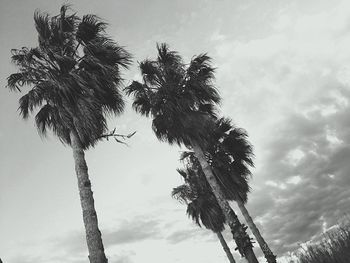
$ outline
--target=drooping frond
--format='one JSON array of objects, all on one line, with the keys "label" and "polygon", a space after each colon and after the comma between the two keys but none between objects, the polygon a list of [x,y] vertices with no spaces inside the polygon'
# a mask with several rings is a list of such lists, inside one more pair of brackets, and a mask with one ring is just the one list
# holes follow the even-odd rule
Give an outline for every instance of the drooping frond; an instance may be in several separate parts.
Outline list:
[{"label": "drooping frond", "polygon": [[199,226],[203,226],[215,232],[222,231],[224,228],[225,218],[220,207],[215,198],[208,184],[205,179],[200,177],[196,171],[189,167],[185,169],[177,169],[177,170],[185,180],[185,184],[184,184],[173,189],[172,196],[180,202],[187,204],[187,209],[186,214]]},{"label": "drooping frond", "polygon": [[188,185],[184,184],[177,187],[173,188],[172,193],[171,192],[172,197],[182,203],[187,203],[195,199],[196,196],[192,189],[188,186]]},{"label": "drooping frond", "polygon": [[186,180],[188,176],[187,175],[187,171],[183,169],[178,169],[180,168],[176,169],[178,173],[182,176],[184,180]]},{"label": "drooping frond", "polygon": [[44,101],[45,99],[45,93],[44,95],[41,89],[40,91],[40,87],[36,87],[38,88],[34,88],[20,98],[19,103],[19,107],[20,113],[24,119],[28,119],[29,113],[32,113],[36,107],[40,107]]},{"label": "drooping frond", "polygon": [[29,82],[26,77],[25,74],[26,73],[12,73],[7,79],[7,87],[13,91],[21,91],[20,88],[22,86],[27,82]]},{"label": "drooping frond", "polygon": [[248,142],[247,138],[248,136],[245,130],[240,128],[235,128],[230,131],[228,136],[224,141],[223,143],[225,148],[231,153],[234,159],[239,160],[248,164],[249,166],[254,167],[253,157],[254,157],[253,149],[252,145]]},{"label": "drooping frond", "polygon": [[134,100],[132,106],[136,111],[143,115],[149,116],[150,113],[152,109],[152,105],[151,103],[153,94],[151,90],[146,86],[148,85],[135,81],[133,81],[129,86],[125,88],[126,94],[129,95],[133,94],[134,96]]},{"label": "drooping frond", "polygon": [[199,226],[201,226],[201,222],[206,228],[216,232],[220,232],[224,230],[225,217],[220,207],[215,198],[215,197],[209,195],[205,197],[202,196],[189,204],[187,208],[187,213],[190,218]]},{"label": "drooping frond", "polygon": [[37,127],[38,130],[41,135],[45,136],[48,128],[51,128],[54,119],[57,118],[57,113],[55,108],[48,104],[45,104],[39,111],[36,116],[35,119]]}]

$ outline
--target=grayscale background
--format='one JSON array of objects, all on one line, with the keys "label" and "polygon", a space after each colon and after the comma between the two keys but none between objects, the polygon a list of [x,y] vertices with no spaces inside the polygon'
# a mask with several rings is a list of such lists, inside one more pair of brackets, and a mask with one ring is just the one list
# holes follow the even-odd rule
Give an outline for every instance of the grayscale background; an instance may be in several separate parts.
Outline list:
[{"label": "grayscale background", "polygon": [[[279,1],[197,0],[168,1],[160,0],[100,0],[71,1],[72,7],[80,15],[91,13],[98,15],[111,24],[106,31],[135,56],[131,70],[124,74],[125,85],[138,78],[137,62],[156,55],[156,43],[167,42],[171,49],[177,50],[187,61],[194,55],[206,52],[214,59],[218,87],[223,98],[222,113],[232,118],[235,124],[247,130],[256,155],[248,207],[267,241],[279,256],[296,249],[300,243],[318,238],[320,234],[336,224],[350,209],[350,1],[300,0]],[[19,95],[5,90],[6,78],[16,70],[10,62],[10,49],[36,45],[37,37],[34,27],[33,14],[36,8],[56,15],[63,2],[43,0],[0,0],[0,256],[5,263],[87,263],[87,252],[71,148],[65,147],[53,136],[42,140],[38,135],[32,118],[24,122],[17,111]],[[159,142],[152,131],[150,121],[134,113],[129,100],[124,115],[110,121],[110,128],[116,127],[120,133],[138,132],[129,142],[129,147],[113,142],[103,142],[86,154],[93,186],[96,208],[109,262],[118,263],[160,262],[165,263],[225,263],[227,259],[215,236],[209,230],[197,228],[185,215],[185,207],[170,197],[171,189],[183,182],[175,169],[180,166],[179,157],[180,148]]]}]

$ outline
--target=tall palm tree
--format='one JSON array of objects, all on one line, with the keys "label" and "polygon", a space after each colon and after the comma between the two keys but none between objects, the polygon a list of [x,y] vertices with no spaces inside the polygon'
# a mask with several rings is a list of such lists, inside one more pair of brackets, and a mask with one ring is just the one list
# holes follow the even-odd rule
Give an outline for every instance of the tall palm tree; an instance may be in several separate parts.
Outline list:
[{"label": "tall palm tree", "polygon": [[[250,167],[254,167],[253,158],[253,150],[251,145],[247,139],[247,133],[242,129],[234,127],[229,119],[225,118],[216,120],[216,127],[211,135],[211,142],[209,147],[207,147],[206,157],[212,168],[221,188],[223,191],[227,200],[232,200],[236,201],[248,225],[259,244],[266,258],[268,263],[276,263],[276,257],[272,252],[268,245],[260,233],[258,229],[245,206],[248,198],[247,195],[250,189],[248,182],[248,177],[251,176]],[[188,152],[182,153],[182,159],[186,159],[191,167],[196,167],[200,176],[204,177],[203,173],[194,153]]]},{"label": "tall palm tree", "polygon": [[187,203],[187,214],[197,225],[201,227],[201,223],[208,229],[214,232],[217,236],[228,258],[230,263],[235,263],[233,256],[221,232],[224,230],[225,218],[220,207],[210,189],[206,181],[201,180],[191,168],[187,168],[186,170],[178,169],[178,171],[185,181],[185,184],[179,186],[173,189],[172,194],[173,198],[177,199],[181,203]]},{"label": "tall palm tree", "polygon": [[233,233],[233,237],[242,256],[246,257],[249,263],[257,263],[256,257],[253,251],[251,241],[245,230],[244,226],[240,223],[236,214],[232,213],[229,204],[225,198],[213,173],[205,157],[204,150],[210,137],[208,132],[213,128],[214,124],[211,118],[215,112],[215,106],[220,102],[220,98],[213,84],[214,76],[214,69],[211,64],[211,58],[204,54],[193,57],[190,63],[186,66],[177,52],[170,51],[166,44],[157,45],[158,53],[157,59],[153,60],[146,59],[139,65],[142,76],[142,82],[133,81],[131,85],[126,88],[127,94],[134,94],[133,108],[142,115],[153,117],[152,128],[159,140],[166,141],[171,144],[175,143],[186,146],[193,149],[202,167],[207,180],[218,202],[224,213],[228,223]]},{"label": "tall palm tree", "polygon": [[35,26],[38,33],[38,47],[32,48],[12,49],[12,60],[17,67],[19,71],[8,77],[8,87],[13,91],[21,91],[21,87],[28,86],[30,90],[19,99],[19,112],[25,120],[36,111],[35,120],[38,131],[41,135],[45,135],[49,129],[58,137],[61,142],[72,148],[84,222],[90,263],[103,263],[107,262],[99,229],[91,185],[88,174],[88,170],[84,155],[84,151],[93,146],[107,130],[106,115],[117,114],[123,112],[124,102],[120,91],[121,79],[121,68],[127,68],[130,62],[130,54],[107,36],[105,32],[106,24],[94,15],[84,15],[81,19],[75,14],[66,14],[69,9],[68,5],[62,5],[59,15],[53,16],[36,11],[34,15]]}]

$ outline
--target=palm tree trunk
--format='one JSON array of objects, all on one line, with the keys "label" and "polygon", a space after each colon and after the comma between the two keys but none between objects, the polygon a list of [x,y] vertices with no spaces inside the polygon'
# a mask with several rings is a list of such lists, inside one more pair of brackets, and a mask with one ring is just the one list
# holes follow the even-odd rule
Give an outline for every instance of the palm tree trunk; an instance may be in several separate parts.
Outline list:
[{"label": "palm tree trunk", "polygon": [[225,198],[219,185],[214,175],[210,166],[207,161],[203,152],[200,146],[196,142],[192,141],[191,144],[193,148],[195,154],[202,168],[204,174],[224,214],[228,224],[230,228],[239,251],[241,255],[245,257],[249,263],[258,263],[257,259],[254,253],[252,248],[253,246],[249,237],[243,224],[240,223],[237,216],[231,208],[228,202]]},{"label": "palm tree trunk", "polygon": [[229,247],[228,246],[224,238],[221,233],[222,232],[216,232],[217,235],[219,240],[220,240],[220,242],[228,258],[230,263],[235,263],[235,261]]},{"label": "palm tree trunk", "polygon": [[78,181],[78,185],[80,197],[81,205],[83,213],[83,219],[85,228],[87,245],[88,246],[89,258],[90,263],[107,263],[108,261],[105,255],[104,251],[104,247],[102,242],[101,233],[98,227],[98,223],[97,216],[94,205],[93,193],[91,189],[91,183],[89,179],[87,165],[85,159],[84,151],[78,136],[76,132],[72,131],[70,135],[71,141],[71,146],[73,151],[73,155],[75,163],[75,168]]},{"label": "palm tree trunk", "polygon": [[245,206],[242,200],[238,197],[236,201],[240,210],[253,234],[258,242],[260,247],[263,252],[266,259],[268,263],[276,263],[276,257],[271,250],[266,242],[261,235],[259,231]]}]

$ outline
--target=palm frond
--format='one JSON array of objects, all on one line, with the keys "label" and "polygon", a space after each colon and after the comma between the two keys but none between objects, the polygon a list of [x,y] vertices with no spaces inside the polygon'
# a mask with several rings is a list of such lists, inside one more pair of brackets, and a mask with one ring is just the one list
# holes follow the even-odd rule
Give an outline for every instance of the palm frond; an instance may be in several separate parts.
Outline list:
[{"label": "palm frond", "polygon": [[200,227],[201,227],[200,218],[201,213],[200,208],[196,201],[194,201],[188,204],[186,212],[189,217]]},{"label": "palm frond", "polygon": [[35,27],[38,33],[39,37],[39,44],[44,46],[48,44],[51,34],[50,24],[49,23],[50,19],[48,14],[47,13],[43,13],[39,10],[36,10],[34,13],[34,17]]},{"label": "palm frond", "polygon": [[194,78],[202,83],[210,83],[215,79],[214,72],[215,72],[215,68],[211,65],[211,58],[206,54],[201,54],[197,56],[196,56],[192,59],[188,68],[187,71],[188,76]]},{"label": "palm frond", "polygon": [[204,103],[206,104],[200,104],[198,107],[198,111],[201,112],[202,112],[210,116],[212,117],[210,118],[217,119],[218,117],[218,113],[217,109],[214,104],[208,103]]},{"label": "palm frond", "polygon": [[45,104],[40,110],[37,114],[35,118],[36,124],[39,134],[46,136],[47,130],[47,129],[51,127],[53,119],[54,119],[55,111],[54,107],[48,104]]},{"label": "palm frond", "polygon": [[172,193],[171,192],[172,197],[182,203],[187,203],[195,199],[196,195],[195,193],[188,185],[184,184],[177,187],[173,188]]},{"label": "palm frond", "polygon": [[18,72],[9,76],[7,80],[9,89],[18,90],[24,86],[28,86],[29,91],[20,98],[19,105],[19,111],[23,118],[27,118],[34,110],[38,109],[35,119],[39,133],[44,136],[49,128],[63,143],[70,144],[70,132],[74,130],[78,135],[84,148],[92,147],[99,139],[101,134],[107,130],[106,119],[109,114],[120,114],[124,108],[124,101],[120,89],[122,82],[121,69],[130,66],[131,56],[125,49],[112,40],[105,34],[106,24],[101,19],[94,15],[86,15],[81,19],[74,13],[70,13],[69,5],[63,5],[58,15],[53,16],[37,10],[34,14],[35,27],[38,33],[38,47],[16,49],[12,50],[12,61],[19,68]]},{"label": "palm frond", "polygon": [[164,68],[170,67],[168,68],[174,67],[177,69],[179,69],[183,67],[183,62],[181,56],[175,51],[171,51],[166,43],[160,43],[162,44],[157,44],[157,49],[158,53],[157,62]]},{"label": "palm frond", "polygon": [[152,85],[157,87],[157,86],[161,84],[163,80],[161,74],[161,72],[159,72],[159,68],[158,64],[154,61],[151,61],[146,59],[140,63],[139,64],[140,71],[144,81],[146,85]]},{"label": "palm frond", "polygon": [[216,88],[213,83],[214,79],[215,79],[214,75],[215,69],[211,64],[211,58],[206,54],[202,54],[197,56],[192,59],[189,66],[186,71],[186,76],[187,86],[190,87],[189,93],[195,94],[195,99],[201,104],[219,104],[221,99]]},{"label": "palm frond", "polygon": [[177,168],[176,170],[183,178],[185,181],[187,178],[187,172],[183,169],[181,169]]},{"label": "palm frond", "polygon": [[220,118],[217,122],[217,132],[222,135],[222,136],[226,134],[231,130],[232,130],[233,127],[231,123],[231,120],[227,118]]},{"label": "palm frond", "polygon": [[152,103],[151,105],[152,97],[152,91],[150,91],[146,84],[143,84],[139,82],[135,81],[133,81],[129,86],[124,89],[127,95],[129,95],[133,94],[134,98],[133,104],[132,105],[135,110],[143,115],[149,116],[150,113],[152,108]]},{"label": "palm frond", "polygon": [[19,107],[20,113],[24,119],[28,119],[29,113],[32,113],[36,107],[40,107],[44,102],[44,97],[42,93],[40,92],[40,88],[34,88],[31,90],[26,94],[21,97],[19,101]]},{"label": "palm frond", "polygon": [[104,65],[115,66],[120,66],[124,68],[128,68],[131,63],[131,55],[122,47],[113,41],[105,37],[104,38],[96,41],[91,42],[87,44],[84,50],[85,55],[92,56],[97,59],[101,63]]},{"label": "palm frond", "polygon": [[23,73],[12,73],[7,79],[7,86],[10,90],[15,91],[21,91],[20,88],[20,87],[24,85],[24,84],[27,79],[25,78]]},{"label": "palm frond", "polygon": [[223,146],[232,156],[234,160],[239,160],[240,162],[244,162],[248,164],[249,166],[254,167],[254,162],[253,160],[254,156],[253,149],[252,145],[248,142],[247,137],[248,137],[247,133],[244,129],[238,128],[234,128],[232,129],[231,129],[228,136],[227,136],[223,142]]},{"label": "palm frond", "polygon": [[199,174],[199,169],[193,167],[190,165],[183,169],[176,169],[179,173],[185,180],[185,184],[179,186],[173,189],[172,194],[173,198],[177,199],[181,203],[186,203],[187,207],[186,214],[199,226],[203,226],[215,232],[220,231],[224,229],[225,218],[219,205],[216,200],[215,196],[213,195],[212,191],[205,178]]},{"label": "palm frond", "polygon": [[88,15],[84,15],[78,27],[77,33],[76,36],[79,42],[81,42],[87,45],[90,41],[98,39],[105,31],[107,24],[108,23],[103,22],[99,17],[95,15],[90,14]]}]

